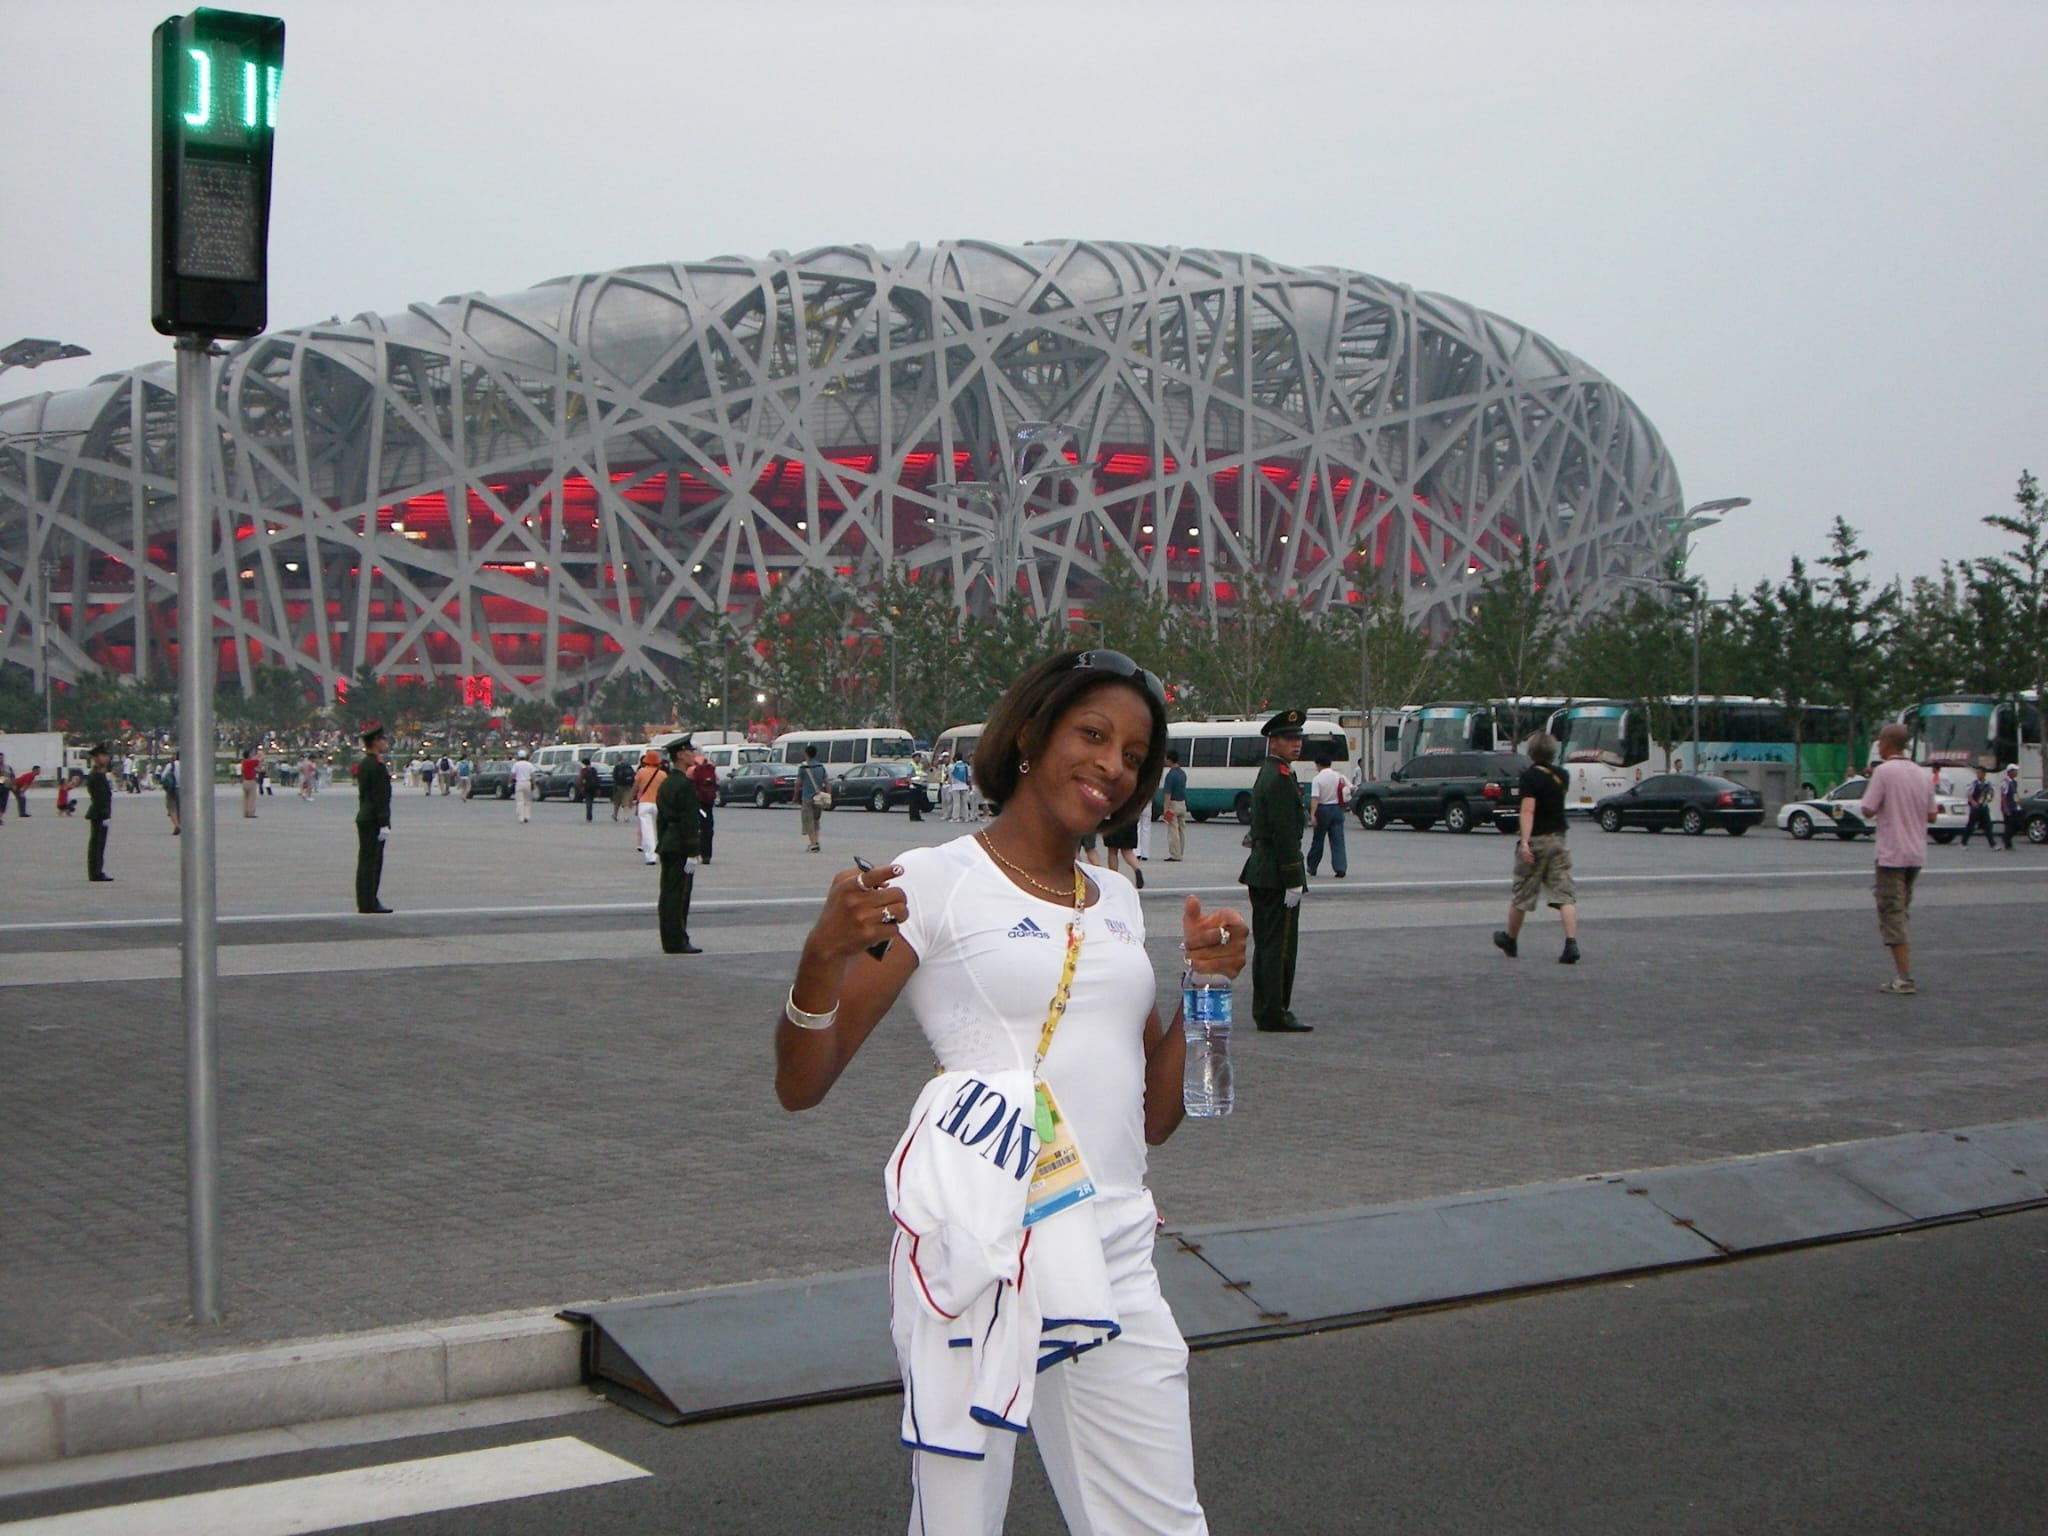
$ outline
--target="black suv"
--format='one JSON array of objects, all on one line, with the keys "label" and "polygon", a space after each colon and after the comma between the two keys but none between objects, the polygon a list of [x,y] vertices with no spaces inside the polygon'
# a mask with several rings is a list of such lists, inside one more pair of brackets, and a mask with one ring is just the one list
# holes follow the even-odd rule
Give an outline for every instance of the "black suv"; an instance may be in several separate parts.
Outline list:
[{"label": "black suv", "polygon": [[1363,784],[1355,791],[1353,809],[1362,828],[1377,831],[1398,820],[1422,831],[1441,821],[1448,831],[1465,833],[1481,821],[1491,820],[1499,831],[1511,833],[1517,830],[1520,798],[1519,779],[1530,763],[1518,754],[1493,752],[1442,752],[1412,757],[1386,780]]}]

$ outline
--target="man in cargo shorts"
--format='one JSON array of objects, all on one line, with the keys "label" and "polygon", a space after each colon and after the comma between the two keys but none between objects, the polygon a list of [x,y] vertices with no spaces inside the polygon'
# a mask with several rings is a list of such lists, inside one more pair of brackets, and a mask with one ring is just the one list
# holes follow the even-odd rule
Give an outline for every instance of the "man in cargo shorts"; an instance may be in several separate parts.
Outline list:
[{"label": "man in cargo shorts", "polygon": [[1518,936],[1526,916],[1536,908],[1539,896],[1547,893],[1549,904],[1559,912],[1566,940],[1558,963],[1575,965],[1579,960],[1576,902],[1571,860],[1566,842],[1565,797],[1568,780],[1554,765],[1558,744],[1547,732],[1538,731],[1523,745],[1532,765],[1521,776],[1518,837],[1516,844],[1512,894],[1506,929],[1494,932],[1493,943],[1510,959],[1518,957]]},{"label": "man in cargo shorts", "polygon": [[1881,942],[1891,951],[1896,975],[1878,989],[1887,995],[1911,996],[1918,990],[1910,973],[1909,913],[1914,884],[1926,860],[1927,827],[1935,820],[1937,805],[1930,780],[1905,756],[1909,728],[1894,721],[1882,727],[1878,740],[1880,763],[1871,773],[1860,807],[1863,815],[1875,825],[1876,863],[1874,890]]}]

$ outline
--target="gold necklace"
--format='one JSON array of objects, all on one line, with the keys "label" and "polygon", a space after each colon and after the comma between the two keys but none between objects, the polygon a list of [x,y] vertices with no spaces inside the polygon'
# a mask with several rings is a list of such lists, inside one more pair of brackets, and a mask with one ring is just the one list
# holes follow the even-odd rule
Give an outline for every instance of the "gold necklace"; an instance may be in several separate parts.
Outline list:
[{"label": "gold necklace", "polygon": [[975,834],[977,841],[1004,867],[1018,876],[1034,888],[1063,903],[1073,898],[1071,891],[1062,890],[1037,878],[1008,859],[995,847],[986,833],[979,832]]}]

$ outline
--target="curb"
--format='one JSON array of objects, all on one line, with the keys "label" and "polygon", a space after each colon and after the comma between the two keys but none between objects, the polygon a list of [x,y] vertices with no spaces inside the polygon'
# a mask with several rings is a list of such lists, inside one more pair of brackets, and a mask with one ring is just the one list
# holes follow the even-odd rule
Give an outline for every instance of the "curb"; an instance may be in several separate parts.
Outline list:
[{"label": "curb", "polygon": [[[1373,1207],[1173,1231],[1154,1248],[1161,1281],[1191,1347],[1202,1347],[1384,1319],[1408,1311],[2048,1207],[2048,1118],[1903,1135]],[[657,1404],[671,1422],[893,1390],[895,1365],[887,1340],[883,1270],[864,1270],[577,1306],[572,1323],[556,1310],[510,1312],[216,1353],[76,1366],[0,1377],[0,1469],[580,1385],[595,1375]]]},{"label": "curb", "polygon": [[429,1407],[577,1385],[583,1380],[582,1331],[549,1312],[516,1312],[387,1330],[289,1342],[247,1351],[61,1368],[0,1378],[0,1467],[41,1463],[359,1415]]}]

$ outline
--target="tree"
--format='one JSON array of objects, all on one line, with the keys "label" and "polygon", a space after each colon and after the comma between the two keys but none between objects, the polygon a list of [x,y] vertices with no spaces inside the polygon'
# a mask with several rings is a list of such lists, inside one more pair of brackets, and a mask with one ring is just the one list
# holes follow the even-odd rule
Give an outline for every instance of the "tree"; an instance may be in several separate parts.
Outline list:
[{"label": "tree", "polygon": [[313,681],[308,675],[288,667],[258,664],[252,673],[248,690],[226,689],[217,696],[217,715],[224,726],[240,726],[247,735],[302,736],[321,707]]},{"label": "tree", "polygon": [[[639,739],[650,726],[662,723],[673,713],[694,721],[699,717],[695,710],[681,707],[682,701],[674,690],[638,671],[626,671],[608,680],[596,694],[595,706],[603,723],[618,730],[628,739]],[[714,674],[713,687],[717,686]]]},{"label": "tree", "polygon": [[1479,699],[1528,697],[1554,691],[1558,654],[1571,613],[1570,606],[1537,579],[1533,550],[1525,544],[1515,561],[1498,569],[1486,583],[1471,608],[1469,617],[1452,636],[1446,676],[1453,694]]},{"label": "tree", "polygon": [[1558,677],[1562,693],[1581,698],[1612,697],[1644,706],[1653,739],[1668,743],[1678,738],[1682,716],[1675,718],[1670,698],[1691,692],[1691,609],[1672,604],[1668,591],[1639,586],[1620,601],[1584,622],[1562,641]]},{"label": "tree", "polygon": [[859,602],[844,582],[814,570],[783,580],[761,606],[755,633],[759,654],[759,677],[773,711],[785,724],[824,729],[866,723],[879,710],[883,689],[877,689],[866,645],[851,634],[850,619]]},{"label": "tree", "polygon": [[1871,555],[1860,545],[1857,531],[1838,514],[1829,527],[1829,552],[1818,562],[1820,573],[1815,586],[1819,674],[1832,701],[1845,707],[1844,738],[1847,762],[1856,764],[1874,731],[1874,716],[1894,685],[1882,646],[1901,605],[1901,593],[1895,582],[1872,594],[1873,583],[1857,570]]},{"label": "tree", "polygon": [[1290,705],[1306,706],[1327,687],[1316,668],[1315,621],[1299,604],[1274,597],[1262,582],[1254,579],[1241,582],[1235,608],[1217,617],[1212,630],[1204,611],[1193,608],[1174,608],[1169,621],[1166,651],[1173,661],[1168,676],[1179,680],[1178,696],[1185,708],[1198,715],[1243,717]]},{"label": "tree", "polygon": [[27,669],[10,664],[0,664],[0,731],[13,732],[40,731],[44,716],[42,695],[35,685],[34,675]]},{"label": "tree", "polygon": [[2015,683],[2027,682],[2034,693],[2035,737],[2042,742],[2042,777],[2048,782],[2048,678],[2048,505],[2032,472],[2022,470],[2014,497],[2018,512],[1987,515],[1982,522],[2020,541],[2017,551],[2009,555],[1988,557],[1975,563],[1977,584],[2002,590],[2009,610],[2007,626],[2001,633],[2011,638],[2000,659],[2011,667],[1996,688],[2002,692],[2015,691]]},{"label": "tree", "polygon": [[1816,586],[1802,558],[1792,557],[1787,578],[1775,586],[1760,580],[1742,611],[1744,645],[1753,674],[1748,691],[1778,700],[1784,708],[1792,734],[1795,777],[1801,773],[1800,760],[1803,754],[1805,709],[1812,701],[1821,677],[1821,624]]}]

